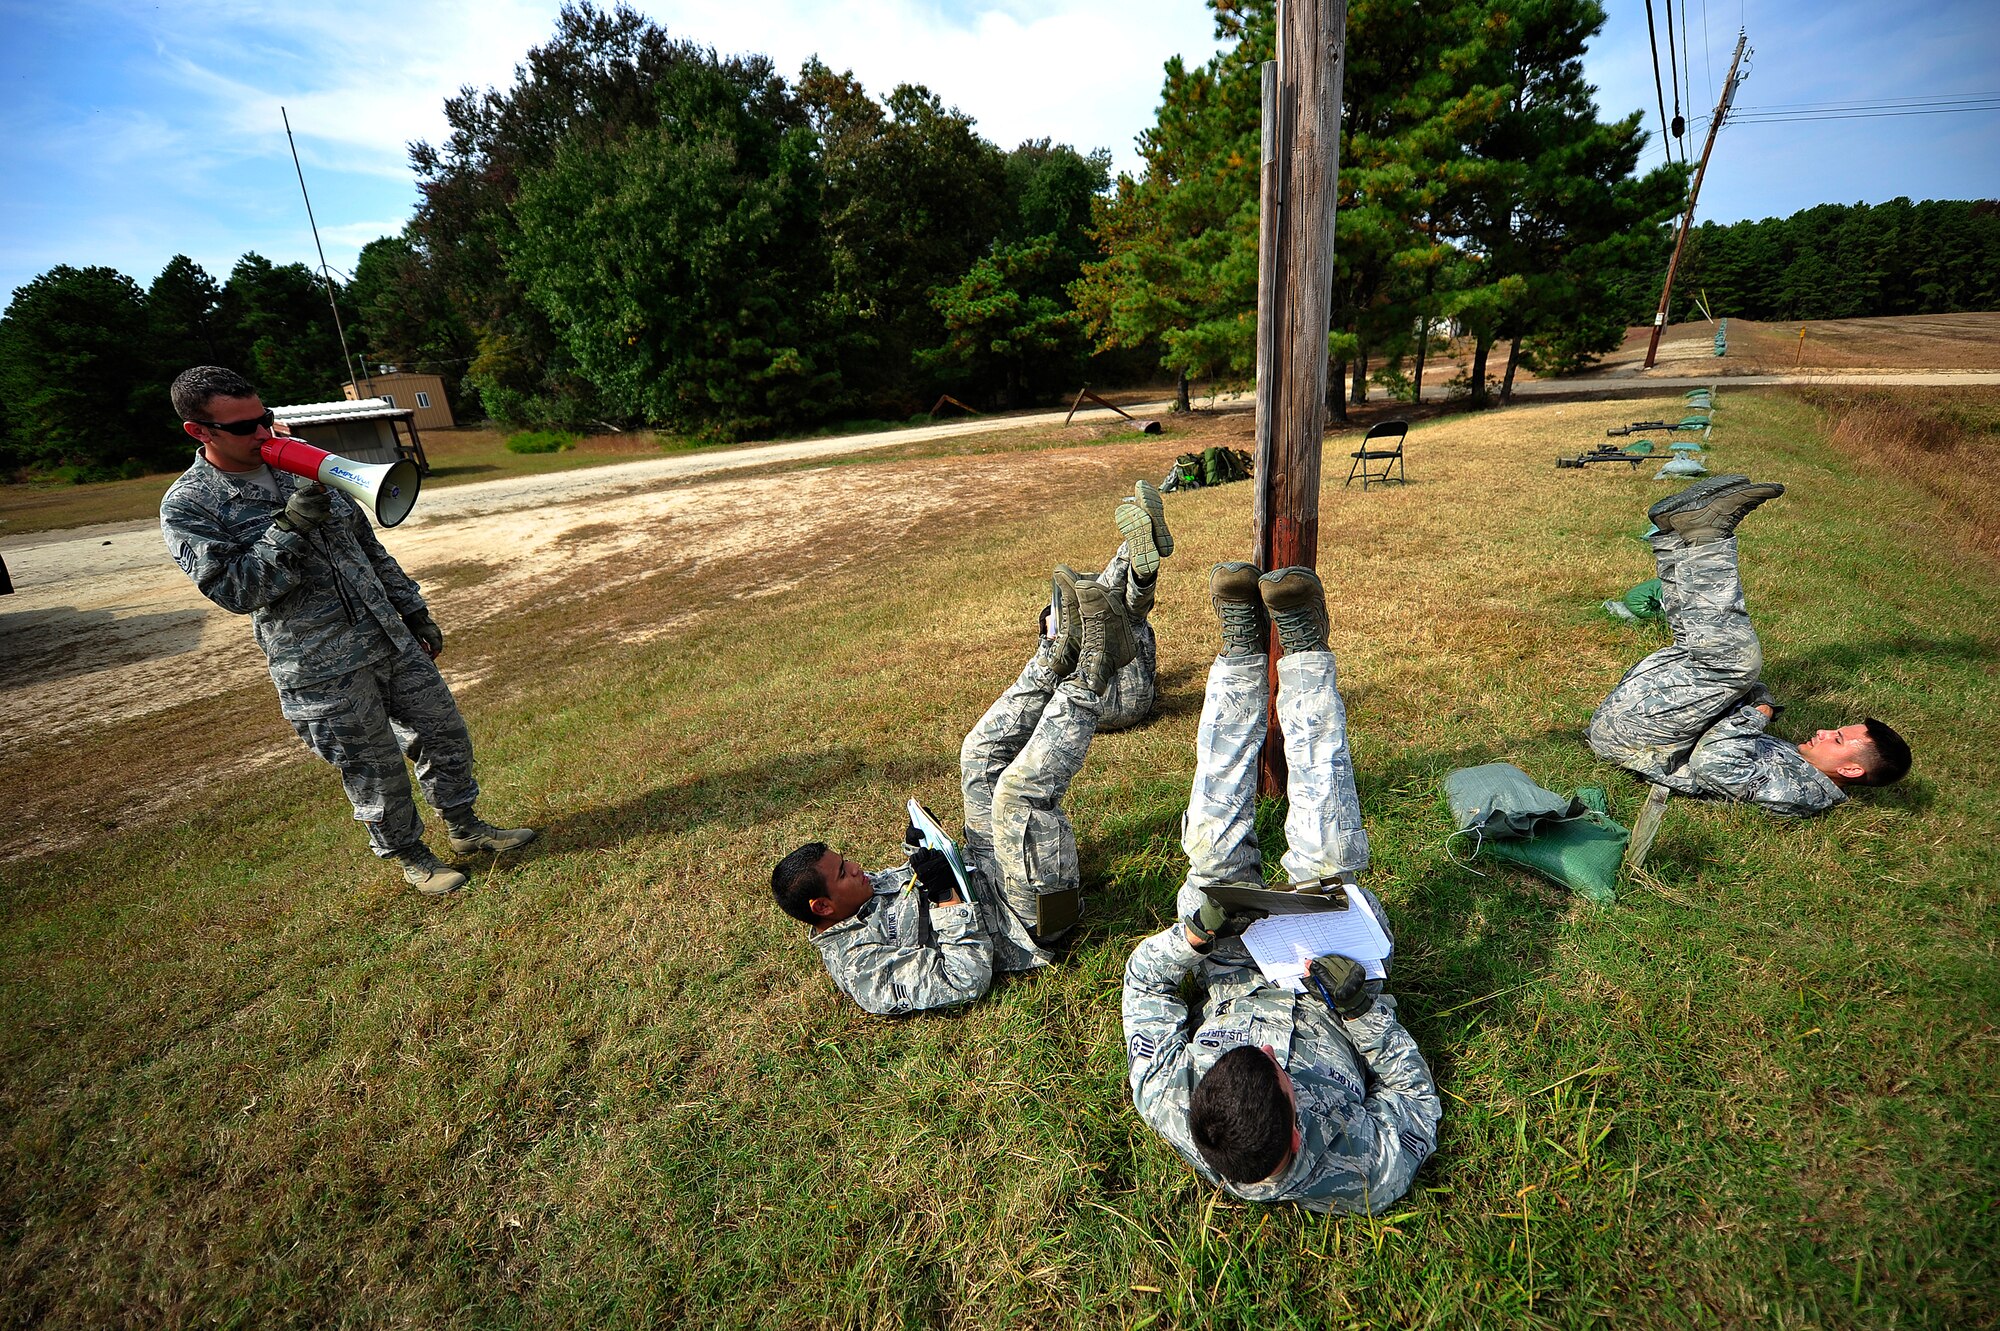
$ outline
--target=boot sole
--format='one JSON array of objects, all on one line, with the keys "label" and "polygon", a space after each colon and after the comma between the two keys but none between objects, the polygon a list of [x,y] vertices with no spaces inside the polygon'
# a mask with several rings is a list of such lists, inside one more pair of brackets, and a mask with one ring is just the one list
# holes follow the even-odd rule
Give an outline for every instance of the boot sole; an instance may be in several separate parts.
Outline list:
[{"label": "boot sole", "polygon": [[1165,519],[1163,499],[1159,490],[1149,482],[1140,479],[1135,486],[1136,497],[1149,514],[1154,528],[1154,543],[1161,557],[1171,556],[1175,548],[1174,541]]},{"label": "boot sole", "polygon": [[1152,520],[1141,505],[1127,502],[1119,506],[1115,514],[1115,522],[1125,541],[1132,570],[1140,576],[1149,578],[1155,575],[1160,565],[1161,553],[1154,541]]},{"label": "boot sole", "polygon": [[1704,503],[1722,491],[1753,483],[1747,475],[1725,474],[1702,479],[1680,491],[1657,502],[1648,509],[1648,516],[1655,526],[1666,529],[1660,519]]}]

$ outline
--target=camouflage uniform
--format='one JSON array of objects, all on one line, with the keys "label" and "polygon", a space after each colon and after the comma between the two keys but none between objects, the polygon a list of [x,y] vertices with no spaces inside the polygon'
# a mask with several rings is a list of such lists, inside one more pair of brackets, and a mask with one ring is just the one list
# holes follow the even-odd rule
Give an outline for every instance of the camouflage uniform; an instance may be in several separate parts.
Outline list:
[{"label": "camouflage uniform", "polygon": [[1157,578],[1142,582],[1131,574],[1128,551],[1122,543],[1113,558],[1094,579],[1110,593],[1115,604],[1122,604],[1127,611],[1137,652],[1133,661],[1119,669],[1105,695],[1097,727],[1098,733],[1108,733],[1136,726],[1151,715],[1157,699],[1157,644],[1148,619],[1154,604]]},{"label": "camouflage uniform", "polygon": [[1690,544],[1671,532],[1652,537],[1662,588],[1662,608],[1675,641],[1634,665],[1594,712],[1586,734],[1591,748],[1600,756],[1678,793],[1752,802],[1779,816],[1802,817],[1826,811],[1846,798],[1838,785],[1808,762],[1795,745],[1765,734],[1769,719],[1754,705],[1771,699],[1760,683],[1761,648],[1745,607],[1735,538]]},{"label": "camouflage uniform", "polygon": [[[1138,1113],[1208,1181],[1247,1201],[1293,1201],[1315,1211],[1380,1211],[1401,1197],[1434,1146],[1442,1108],[1429,1069],[1411,1037],[1395,1019],[1395,999],[1379,994],[1368,1014],[1343,1022],[1316,996],[1299,995],[1266,981],[1233,935],[1198,953],[1177,924],[1139,945],[1124,972],[1123,1015],[1133,1097]],[[1197,768],[1182,836],[1190,870],[1178,904],[1184,918],[1195,914],[1204,886],[1262,882],[1261,859],[1254,833],[1255,776],[1266,728],[1267,658],[1219,658],[1211,670],[1199,731]],[[1290,773],[1285,870],[1292,881],[1353,875],[1368,863],[1332,652],[1291,653],[1279,661],[1279,709]],[[1301,1147],[1277,1177],[1251,1184],[1227,1183],[1203,1160],[1188,1130],[1188,1108],[1193,1089],[1219,1056],[1243,1044],[1270,1047],[1293,1081],[1300,1110]],[[1201,995],[1193,1024],[1180,987],[1191,972]]]},{"label": "camouflage uniform", "polygon": [[877,895],[854,916],[817,932],[813,939],[836,985],[869,1012],[889,1016],[970,1001],[984,994],[993,973],[1035,969],[1053,960],[1030,933],[1038,895],[1076,889],[1079,882],[1074,832],[1059,802],[1085,760],[1101,704],[1096,695],[1074,681],[1057,682],[1044,647],[966,736],[960,756],[965,822],[961,844],[975,902],[954,906],[929,906],[911,885],[908,866],[871,873]]},{"label": "camouflage uniform", "polygon": [[403,619],[427,609],[417,586],[383,549],[363,511],[338,492],[330,495],[331,517],[307,534],[273,526],[292,493],[307,481],[273,470],[278,497],[265,497],[244,477],[215,468],[200,455],[161,499],[161,526],[167,549],[206,597],[229,612],[250,615],[285,714],[310,750],[339,770],[356,818],[367,825],[374,853],[385,858],[420,843],[424,835],[403,757],[413,760],[425,797],[437,810],[468,813],[478,794],[469,735],[446,683]]},{"label": "camouflage uniform", "polygon": [[994,968],[993,945],[981,917],[981,906],[965,902],[950,906],[931,906],[911,884],[912,871],[906,866],[870,874],[876,895],[851,917],[816,933],[813,940],[834,983],[867,1011],[879,1015],[898,1015],[972,1001],[986,993]]}]

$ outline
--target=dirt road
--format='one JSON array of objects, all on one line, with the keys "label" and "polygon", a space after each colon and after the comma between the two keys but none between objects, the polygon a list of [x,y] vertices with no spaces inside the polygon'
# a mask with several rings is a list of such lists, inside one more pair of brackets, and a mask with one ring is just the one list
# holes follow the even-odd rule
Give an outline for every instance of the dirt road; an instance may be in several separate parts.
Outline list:
[{"label": "dirt road", "polygon": [[[571,584],[598,594],[655,569],[663,535],[697,561],[725,558],[764,536],[762,518],[786,508],[790,476],[683,486],[690,478],[966,435],[1060,425],[1062,412],[810,441],[791,442],[438,489],[424,496],[408,521],[381,534],[385,545],[420,583],[442,579],[452,614],[439,617],[461,627],[501,614],[532,596],[545,604]],[[0,608],[0,733],[50,737],[148,714],[177,701],[197,678],[212,691],[262,678],[266,667],[243,622],[206,601],[166,555],[156,523],[37,534],[6,543],[5,556],[17,590]],[[453,595],[452,584],[477,578],[477,595]],[[853,487],[866,488],[862,473],[851,473]],[[1134,410],[1164,412],[1165,403]]]}]

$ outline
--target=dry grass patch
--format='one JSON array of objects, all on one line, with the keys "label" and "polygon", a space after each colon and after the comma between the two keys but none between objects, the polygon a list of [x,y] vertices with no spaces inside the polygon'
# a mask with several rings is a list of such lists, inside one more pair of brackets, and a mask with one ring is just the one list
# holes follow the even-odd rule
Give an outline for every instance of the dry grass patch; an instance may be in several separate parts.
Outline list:
[{"label": "dry grass patch", "polygon": [[1936,498],[1944,507],[1970,547],[1991,558],[2000,558],[2000,489],[1992,475],[2000,459],[2000,391],[1969,389],[1906,389],[1852,390],[1816,388],[1803,391],[1803,399],[1824,413],[1831,443],[1867,468],[1893,477]]}]

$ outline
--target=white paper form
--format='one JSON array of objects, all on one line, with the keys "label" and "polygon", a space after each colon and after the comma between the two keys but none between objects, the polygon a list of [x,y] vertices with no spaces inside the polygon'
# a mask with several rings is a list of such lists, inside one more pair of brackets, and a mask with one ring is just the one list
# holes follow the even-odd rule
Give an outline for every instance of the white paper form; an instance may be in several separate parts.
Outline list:
[{"label": "white paper form", "polygon": [[1386,979],[1386,961],[1392,948],[1387,931],[1359,891],[1347,887],[1347,909],[1272,916],[1254,922],[1243,931],[1243,942],[1266,979],[1294,992],[1302,992],[1304,974],[1312,959],[1331,954],[1345,955],[1360,963],[1369,979]]}]

